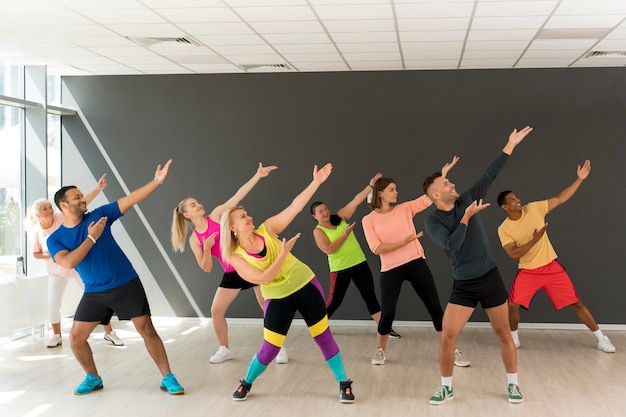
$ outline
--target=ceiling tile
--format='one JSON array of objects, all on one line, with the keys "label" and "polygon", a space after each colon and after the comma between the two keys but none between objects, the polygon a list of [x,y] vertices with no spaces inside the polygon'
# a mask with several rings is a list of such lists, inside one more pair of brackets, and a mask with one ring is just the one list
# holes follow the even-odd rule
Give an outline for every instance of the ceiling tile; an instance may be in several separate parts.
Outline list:
[{"label": "ceiling tile", "polygon": [[180,23],[176,25],[183,31],[193,36],[208,35],[243,35],[254,34],[254,32],[249,25],[243,22],[223,22],[221,23],[202,24],[200,23]]},{"label": "ceiling tile", "polygon": [[251,22],[284,22],[299,21],[318,20],[309,6],[284,6],[282,7],[237,7],[233,10],[246,21]]},{"label": "ceiling tile", "polygon": [[626,51],[626,39],[622,40],[604,40],[599,42],[592,48],[596,50],[611,51]]},{"label": "ceiling tile", "polygon": [[348,62],[352,69],[357,71],[364,70],[370,71],[373,70],[402,70],[403,66],[402,62],[398,60],[396,61],[385,60],[383,61],[364,61]]},{"label": "ceiling tile", "polygon": [[506,17],[529,16],[549,16],[555,8],[558,3],[558,0],[550,0],[548,1],[506,1],[498,2],[480,1],[478,2],[475,14],[476,17]]},{"label": "ceiling tile", "polygon": [[402,42],[402,50],[405,52],[418,52],[441,51],[452,51],[456,53],[460,53],[463,48],[463,42]]},{"label": "ceiling tile", "polygon": [[454,41],[464,41],[467,33],[465,30],[447,30],[443,31],[435,30],[431,30],[427,31],[403,31],[399,33],[401,41],[406,42],[416,41],[427,42]]},{"label": "ceiling tile", "polygon": [[522,59],[535,59],[556,58],[561,59],[566,58],[572,60],[577,59],[585,54],[586,50],[529,50],[524,53]]},{"label": "ceiling tile", "polygon": [[622,21],[623,16],[615,15],[600,15],[598,16],[555,16],[550,18],[546,23],[545,28],[613,28]]},{"label": "ceiling tile", "polygon": [[428,59],[418,60],[405,60],[405,65],[407,69],[456,69],[459,62],[459,59],[439,60]]},{"label": "ceiling tile", "polygon": [[282,54],[300,54],[323,53],[336,53],[337,49],[335,45],[331,43],[326,43],[324,44],[288,44],[274,45],[277,51]]},{"label": "ceiling tile", "polygon": [[263,37],[268,43],[276,45],[283,44],[291,44],[300,43],[304,44],[309,43],[325,43],[331,41],[327,34],[322,32],[317,33],[302,33],[280,34],[263,34]]},{"label": "ceiling tile", "polygon": [[406,49],[403,46],[403,56],[406,61],[413,60],[451,60],[455,59],[458,61],[461,56],[461,51],[448,50],[434,51],[404,50]]},{"label": "ceiling tile", "polygon": [[468,2],[451,3],[437,2],[433,2],[429,3],[396,4],[395,8],[397,19],[416,18],[460,18],[458,17],[469,18],[472,14],[473,8],[473,4]]},{"label": "ceiling tile", "polygon": [[463,59],[469,59],[467,60],[476,59],[487,59],[491,58],[498,59],[515,59],[519,58],[523,51],[515,50],[488,51],[483,50],[471,50],[463,52]]},{"label": "ceiling tile", "polygon": [[390,4],[376,4],[374,5],[341,5],[319,6],[315,6],[314,9],[318,16],[323,20],[352,20],[375,19],[389,19],[393,18],[393,12]]},{"label": "ceiling tile", "polygon": [[399,47],[397,42],[392,43],[348,43],[342,44],[340,43],[336,45],[342,53],[363,52],[392,52],[396,53],[399,52]]},{"label": "ceiling tile", "polygon": [[375,32],[355,33],[351,33],[333,32],[329,34],[334,42],[341,43],[351,43],[374,42],[397,42],[397,37],[396,32]]},{"label": "ceiling tile", "polygon": [[247,55],[268,54],[272,54],[276,53],[274,49],[270,46],[266,44],[262,45],[216,45],[211,48],[217,53],[223,55]]},{"label": "ceiling tile", "polygon": [[374,53],[360,52],[354,52],[349,53],[343,53],[343,57],[349,62],[362,61],[386,61],[401,60],[400,52],[378,52]]},{"label": "ceiling tile", "polygon": [[251,22],[250,25],[257,31],[262,34],[277,33],[306,33],[325,32],[318,21],[300,21],[298,22]]},{"label": "ceiling tile", "polygon": [[97,54],[110,57],[115,56],[119,57],[122,56],[152,56],[156,54],[146,48],[136,46],[134,47],[92,47],[88,49]]},{"label": "ceiling tile", "polygon": [[537,30],[533,29],[525,30],[514,30],[510,29],[498,30],[476,30],[472,29],[468,35],[468,40],[474,41],[491,40],[525,40],[529,41],[537,34]]},{"label": "ceiling tile", "polygon": [[496,51],[507,50],[522,50],[526,49],[529,45],[529,41],[468,41],[466,45],[466,50],[492,50]]},{"label": "ceiling tile", "polygon": [[214,7],[210,8],[206,7],[200,8],[186,8],[164,9],[156,9],[155,12],[171,22],[181,23],[222,22],[241,22],[241,18],[234,13],[230,8],[222,7]]},{"label": "ceiling tile", "polygon": [[185,33],[180,29],[174,25],[166,23],[162,24],[114,24],[106,25],[107,28],[114,32],[127,37],[184,37]]},{"label": "ceiling tile", "polygon": [[412,31],[435,30],[467,30],[471,19],[467,18],[434,18],[432,19],[398,19],[398,27],[400,31]]},{"label": "ceiling tile", "polygon": [[626,15],[626,3],[622,0],[597,0],[593,1],[585,0],[569,0],[561,2],[554,15],[606,15],[617,14]]},{"label": "ceiling tile", "polygon": [[486,30],[499,29],[503,30],[518,29],[540,29],[547,19],[547,16],[524,16],[522,17],[474,17],[472,24],[472,30]]},{"label": "ceiling tile", "polygon": [[258,35],[254,34],[252,35],[205,35],[195,36],[195,39],[204,44],[208,46],[217,45],[243,45],[266,44],[267,42]]},{"label": "ceiling tile", "polygon": [[544,58],[542,59],[522,59],[516,64],[515,68],[547,68],[556,67],[561,68],[568,67],[572,62],[572,60],[565,58]]},{"label": "ceiling tile", "polygon": [[592,47],[597,41],[596,39],[566,39],[562,40],[544,39],[535,39],[530,45],[528,49],[530,50],[541,49],[578,49],[585,50]]},{"label": "ceiling tile", "polygon": [[323,53],[311,54],[289,53],[283,54],[286,59],[291,62],[332,62],[343,61],[341,55],[337,52],[332,53]]},{"label": "ceiling tile", "polygon": [[463,59],[460,65],[460,68],[472,69],[481,68],[512,68],[516,61],[515,58],[508,59]]},{"label": "ceiling tile", "polygon": [[377,19],[375,20],[367,19],[361,20],[328,20],[323,22],[328,31],[332,33],[339,32],[343,33],[344,32],[350,33],[359,32],[376,32],[380,31],[387,32],[395,32],[396,27],[393,19]]},{"label": "ceiling tile", "polygon": [[82,11],[83,14],[94,22],[102,24],[138,24],[167,23],[166,20],[154,12],[148,9],[132,9],[121,12],[118,10],[94,10]]}]

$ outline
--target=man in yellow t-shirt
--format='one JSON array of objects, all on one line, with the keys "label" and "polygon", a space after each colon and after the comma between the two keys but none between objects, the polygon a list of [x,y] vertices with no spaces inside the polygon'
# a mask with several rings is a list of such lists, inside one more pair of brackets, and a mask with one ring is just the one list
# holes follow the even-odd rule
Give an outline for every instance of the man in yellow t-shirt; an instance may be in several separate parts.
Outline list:
[{"label": "man in yellow t-shirt", "polygon": [[615,348],[601,330],[590,312],[581,301],[566,271],[557,259],[557,255],[546,234],[547,224],[544,217],[555,208],[569,200],[589,174],[591,169],[590,161],[586,160],[582,167],[578,166],[577,179],[556,196],[546,200],[529,203],[523,206],[520,200],[513,192],[508,190],[500,193],[497,200],[499,206],[507,213],[507,217],[498,228],[498,234],[504,250],[511,259],[519,261],[519,268],[509,294],[509,320],[513,337],[516,347],[520,347],[518,328],[520,317],[520,306],[528,309],[535,295],[540,289],[544,290],[557,310],[570,305],[580,320],[594,333],[598,340],[597,348],[605,352],[615,352]]}]

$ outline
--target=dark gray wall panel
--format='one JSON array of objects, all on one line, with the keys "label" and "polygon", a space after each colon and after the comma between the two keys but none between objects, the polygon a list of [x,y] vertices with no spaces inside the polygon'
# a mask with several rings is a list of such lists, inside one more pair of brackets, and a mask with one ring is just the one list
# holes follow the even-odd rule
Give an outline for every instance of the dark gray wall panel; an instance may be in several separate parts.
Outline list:
[{"label": "dark gray wall panel", "polygon": [[[625,323],[626,309],[620,299],[626,285],[621,278],[624,268],[624,220],[621,212],[626,203],[623,188],[626,127],[626,71],[620,68],[596,69],[556,69],[257,74],[65,77],[65,84],[131,190],[150,180],[156,164],[172,157],[174,161],[168,182],[141,206],[163,245],[168,248],[171,210],[184,196],[195,196],[209,209],[224,201],[253,174],[258,161],[279,166],[279,170],[264,178],[243,203],[258,223],[284,207],[310,181],[312,164],[334,163],[333,175],[314,197],[336,210],[348,201],[377,170],[397,180],[401,202],[421,195],[422,178],[438,169],[456,153],[462,160],[449,176],[459,190],[467,189],[504,145],[511,130],[531,124],[536,130],[520,145],[486,198],[494,205],[482,215],[506,285],[511,284],[516,265],[504,255],[495,230],[504,217],[494,200],[501,189],[513,189],[525,202],[553,196],[574,180],[577,165],[590,158],[593,172],[571,201],[548,216],[550,238],[576,285],[581,297],[600,323]],[[207,316],[221,273],[219,266],[210,275],[199,270],[190,252],[170,256]],[[315,247],[312,236],[313,219],[304,211],[284,234],[304,233],[293,252],[314,269],[327,289],[328,283],[326,257]],[[444,253],[425,236],[422,241],[443,302],[447,300],[451,285],[451,271]],[[181,316],[189,313],[158,253],[147,246],[142,252],[160,284]],[[578,322],[572,313],[555,313],[545,294],[540,294],[521,320],[529,322]],[[397,320],[428,320],[424,307],[407,284],[400,299]],[[368,318],[365,306],[353,288],[335,318]],[[72,140],[83,144],[88,158],[98,158],[86,131],[75,118],[63,118]],[[260,317],[251,293],[237,300],[229,312],[229,317]],[[378,282],[379,260],[367,250],[361,227],[355,228]],[[125,226],[135,228],[138,247],[145,238],[139,222],[124,218]],[[424,213],[415,217],[418,230],[423,229]],[[363,205],[354,217],[358,220],[370,210]],[[486,320],[484,312],[478,311],[472,320]]]}]

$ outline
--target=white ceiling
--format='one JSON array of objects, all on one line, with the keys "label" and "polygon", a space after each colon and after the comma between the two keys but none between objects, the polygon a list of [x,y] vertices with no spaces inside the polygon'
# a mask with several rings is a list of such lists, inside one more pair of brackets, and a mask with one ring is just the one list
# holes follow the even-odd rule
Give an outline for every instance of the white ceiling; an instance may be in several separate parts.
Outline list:
[{"label": "white ceiling", "polygon": [[[626,0],[0,0],[0,59],[26,65],[47,65],[50,72],[62,75],[119,74],[165,74],[243,72],[250,66],[262,66],[248,71],[338,71],[496,68],[625,66],[626,60]],[[167,40],[148,47],[140,46],[130,38],[163,38]],[[592,51],[622,52],[616,56],[587,58]],[[183,38],[200,45],[195,46],[171,40]]]}]

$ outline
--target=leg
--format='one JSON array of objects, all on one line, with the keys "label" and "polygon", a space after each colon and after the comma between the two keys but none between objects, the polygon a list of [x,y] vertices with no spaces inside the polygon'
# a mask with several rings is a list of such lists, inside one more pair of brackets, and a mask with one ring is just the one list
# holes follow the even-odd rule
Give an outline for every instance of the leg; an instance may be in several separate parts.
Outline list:
[{"label": "leg", "polygon": [[417,294],[425,305],[430,315],[436,330],[441,332],[442,328],[443,311],[440,303],[437,289],[431,272],[426,262],[422,259],[417,259],[406,266],[410,266],[410,272],[409,281]]},{"label": "leg", "polygon": [[454,364],[454,356],[456,341],[462,329],[472,315],[474,308],[456,304],[448,303],[443,316],[441,336],[439,351],[440,372],[442,377],[452,377]]},{"label": "leg", "polygon": [[592,332],[599,330],[599,327],[594,318],[590,312],[584,304],[580,301],[570,305],[570,306],[574,311],[578,317],[580,321],[586,325]]},{"label": "leg", "polygon": [[86,374],[92,374],[97,377],[98,373],[95,364],[92,351],[87,341],[89,336],[93,330],[100,322],[92,322],[74,321],[70,334],[70,341],[72,350],[75,357],[84,370]]},{"label": "leg", "polygon": [[403,274],[399,267],[382,273],[380,278],[381,296],[382,309],[381,312],[381,318],[378,327],[378,347],[386,351],[388,337],[391,330],[396,311],[397,303],[403,281]]},{"label": "leg", "polygon": [[61,335],[61,311],[62,298],[68,282],[68,278],[53,275],[49,275],[48,284],[48,312],[54,335]]},{"label": "leg", "polygon": [[500,345],[501,354],[507,374],[517,373],[517,353],[510,331],[508,307],[506,302],[499,306],[485,309],[490,321],[491,325]]},{"label": "leg", "polygon": [[148,352],[154,361],[163,376],[165,376],[171,372],[166,352],[162,341],[155,329],[149,315],[142,315],[144,316],[135,317],[131,319],[136,329],[143,339]]},{"label": "leg", "polygon": [[520,305],[509,301],[508,306],[509,322],[509,326],[511,331],[517,331],[520,320]]},{"label": "leg", "polygon": [[253,287],[253,291],[254,291],[257,302],[258,303],[261,310],[264,311],[264,301],[265,301],[262,295],[260,286],[258,285]]},{"label": "leg", "polygon": [[325,304],[328,316],[330,318],[342,303],[351,281],[351,278],[349,270],[345,270],[341,271],[334,271],[330,273],[330,285],[328,297]]},{"label": "leg", "polygon": [[366,262],[365,262],[353,267],[353,280],[362,298],[365,302],[369,313],[377,324],[379,323],[381,314],[381,308],[376,296],[373,278],[371,271]]},{"label": "leg", "polygon": [[229,347],[228,338],[228,327],[225,315],[229,307],[241,291],[240,289],[234,289],[230,288],[218,287],[218,288],[215,294],[211,308],[211,314],[214,330],[220,346]]}]

